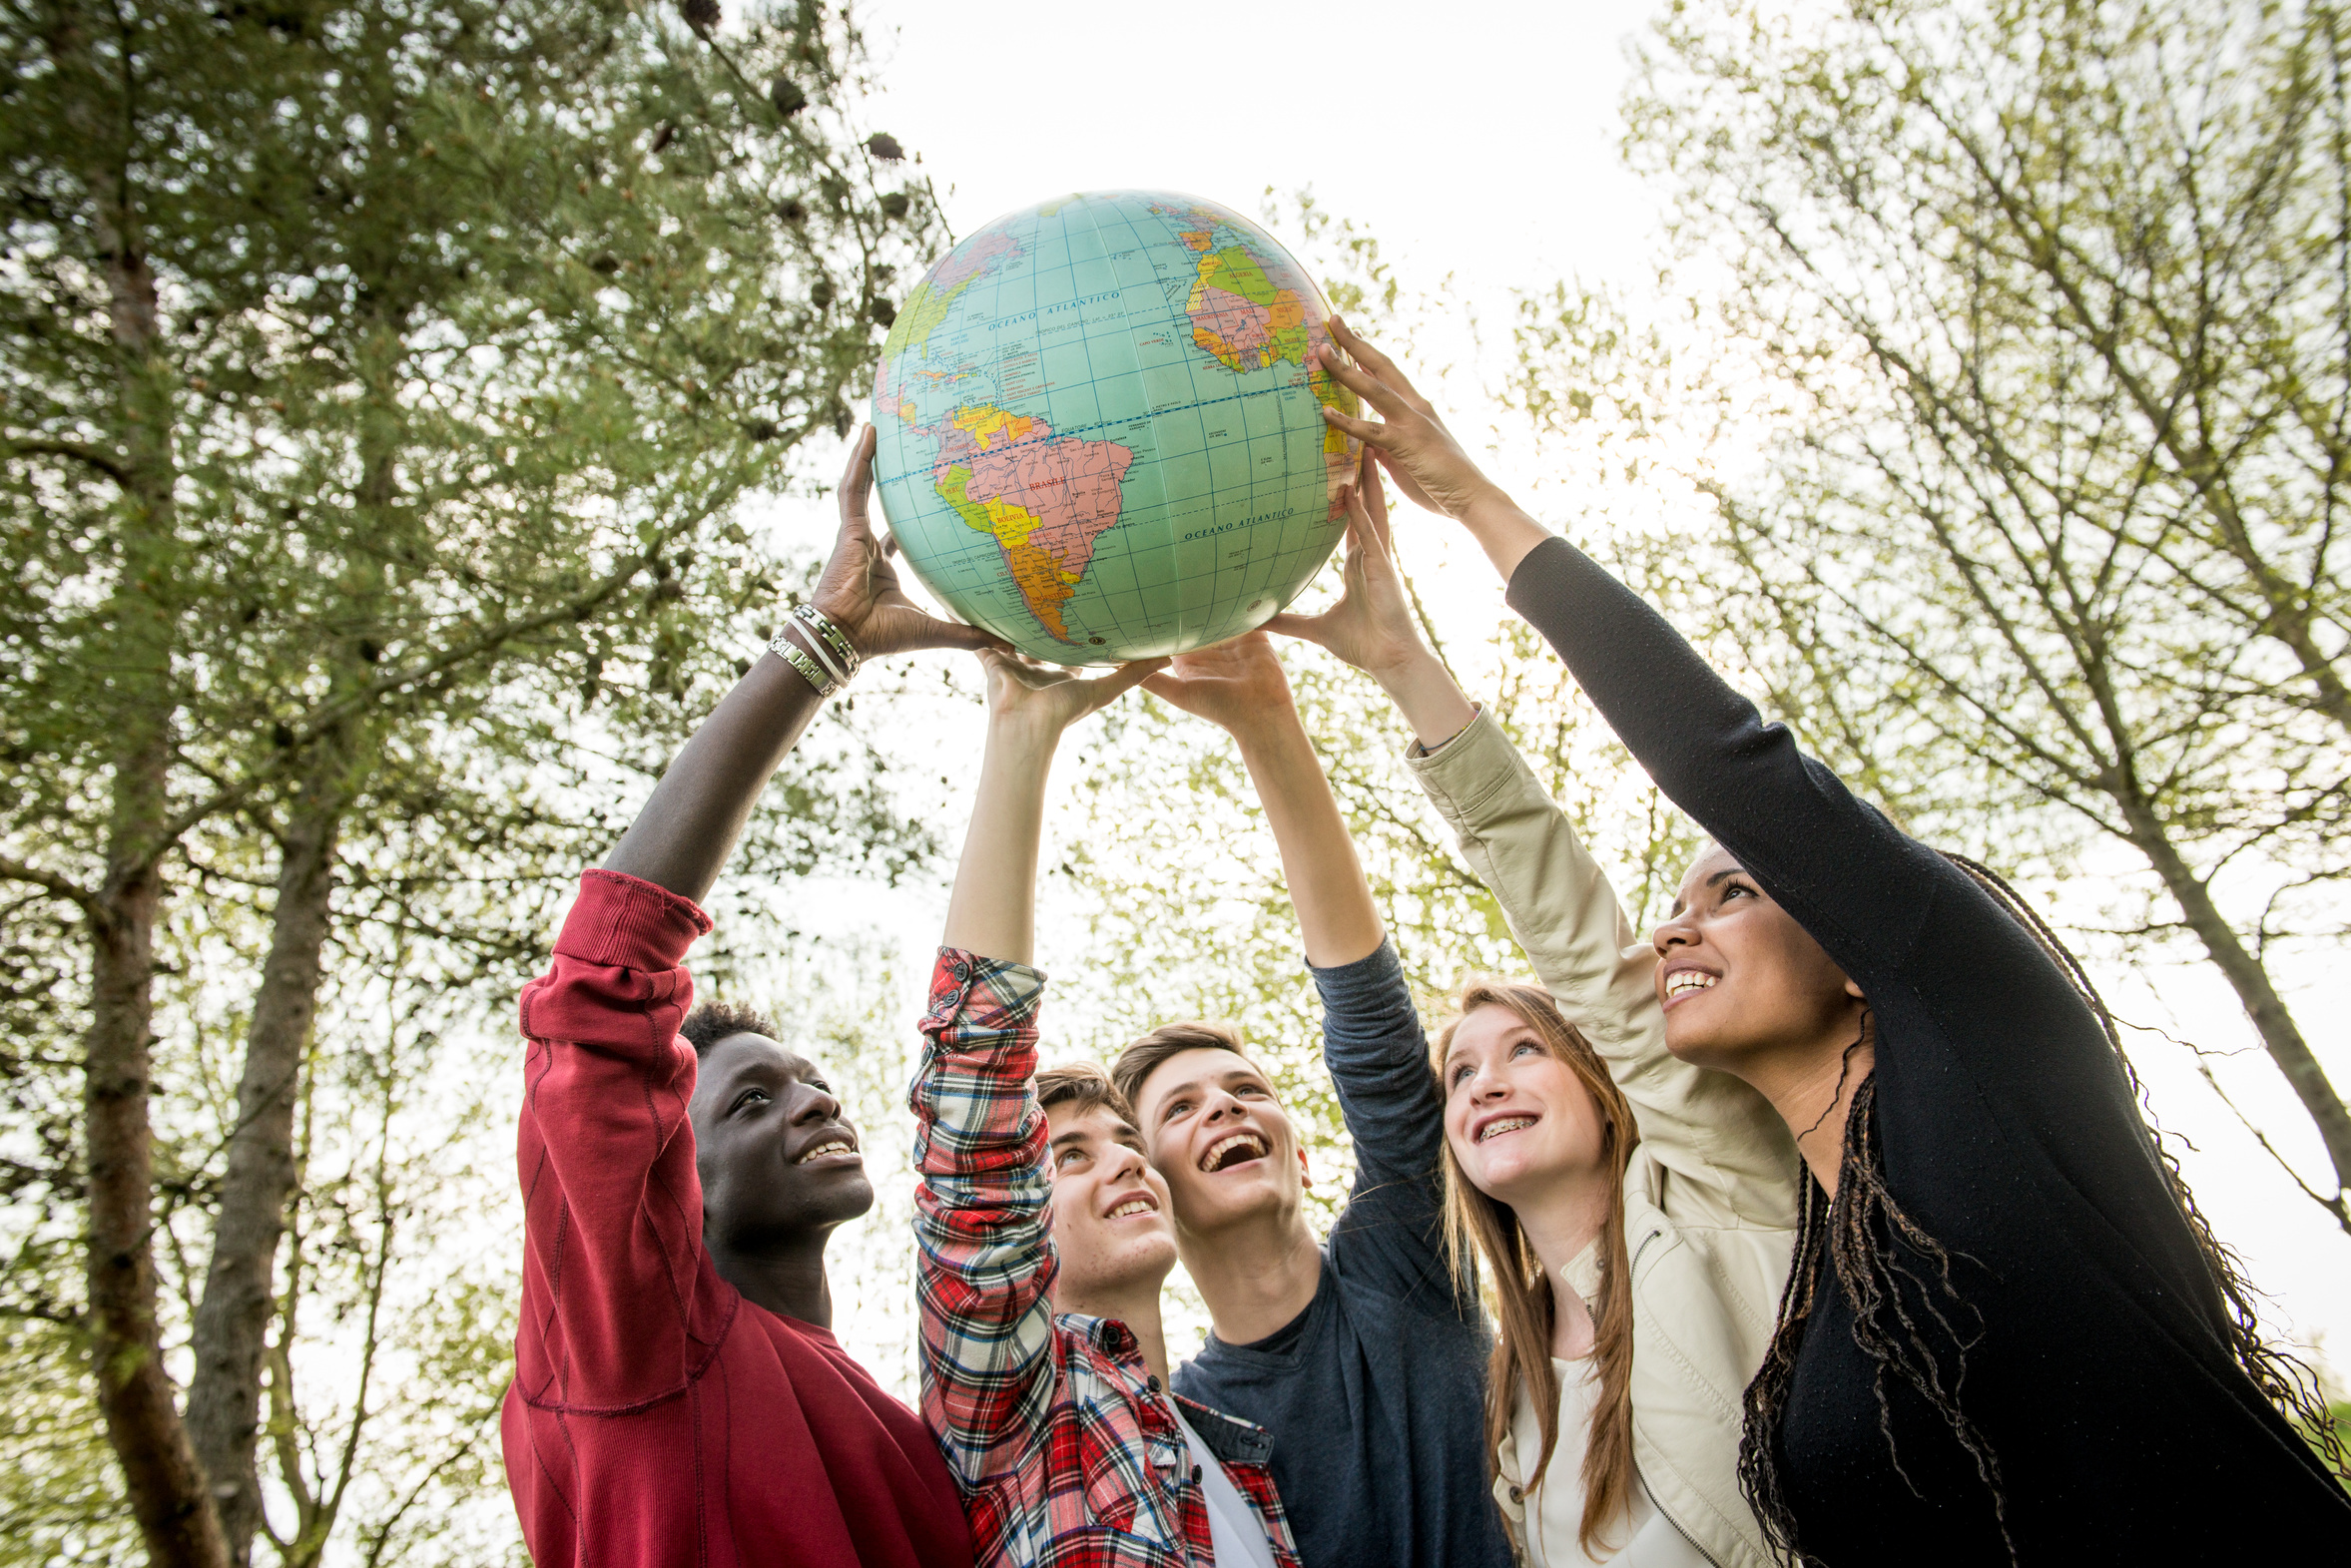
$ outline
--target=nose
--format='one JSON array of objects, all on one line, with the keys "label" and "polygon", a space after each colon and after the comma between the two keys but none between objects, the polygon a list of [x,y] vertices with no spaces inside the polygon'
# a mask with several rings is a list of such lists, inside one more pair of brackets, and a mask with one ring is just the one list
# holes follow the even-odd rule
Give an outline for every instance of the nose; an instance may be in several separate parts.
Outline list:
[{"label": "nose", "polygon": [[1209,1124],[1240,1115],[1241,1103],[1228,1092],[1220,1088],[1214,1088],[1207,1091],[1204,1100],[1203,1122]]},{"label": "nose", "polygon": [[1661,923],[1653,933],[1653,945],[1661,958],[1677,948],[1698,945],[1700,939],[1688,910]]},{"label": "nose", "polygon": [[798,1100],[791,1119],[796,1125],[816,1121],[842,1120],[840,1102],[824,1088],[804,1084],[798,1087]]},{"label": "nose", "polygon": [[1472,1103],[1487,1101],[1503,1096],[1508,1092],[1509,1086],[1499,1073],[1491,1070],[1490,1064],[1479,1060],[1473,1067],[1471,1076],[1467,1085]]},{"label": "nose", "polygon": [[1147,1167],[1147,1163],[1140,1152],[1124,1144],[1114,1144],[1108,1165],[1107,1180],[1113,1184],[1139,1178]]}]

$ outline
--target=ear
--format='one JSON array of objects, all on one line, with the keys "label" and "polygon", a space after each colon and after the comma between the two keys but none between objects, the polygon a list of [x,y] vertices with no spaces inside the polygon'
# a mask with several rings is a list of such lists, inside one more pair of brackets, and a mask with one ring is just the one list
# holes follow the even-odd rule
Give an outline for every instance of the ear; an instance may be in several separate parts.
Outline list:
[{"label": "ear", "polygon": [[1313,1182],[1306,1152],[1302,1143],[1296,1150],[1301,1172],[1302,1188],[1311,1189]]},{"label": "ear", "polygon": [[1854,999],[1866,1002],[1866,996],[1862,988],[1852,978],[1845,978],[1843,987],[1846,994]]}]

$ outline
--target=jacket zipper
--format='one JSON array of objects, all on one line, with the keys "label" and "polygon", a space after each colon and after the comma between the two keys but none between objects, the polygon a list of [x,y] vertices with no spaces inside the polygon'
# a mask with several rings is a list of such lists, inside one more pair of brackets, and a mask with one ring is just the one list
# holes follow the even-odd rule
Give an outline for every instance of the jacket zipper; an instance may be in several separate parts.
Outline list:
[{"label": "jacket zipper", "polygon": [[[1713,1568],[1721,1568],[1720,1562],[1651,1492],[1651,1502],[1661,1517]],[[1634,1254],[1627,1276],[1637,1279],[1638,1265],[1648,1246],[1662,1236],[1662,1229],[1653,1229],[1644,1239]]]}]

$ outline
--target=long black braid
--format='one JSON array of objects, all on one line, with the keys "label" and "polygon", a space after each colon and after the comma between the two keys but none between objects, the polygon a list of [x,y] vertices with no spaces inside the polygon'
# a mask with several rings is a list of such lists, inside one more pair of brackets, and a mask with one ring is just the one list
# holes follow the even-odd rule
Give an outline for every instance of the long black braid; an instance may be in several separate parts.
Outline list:
[{"label": "long black braid", "polygon": [[[1967,1342],[1953,1316],[1977,1316],[1951,1284],[1949,1253],[1906,1214],[1887,1189],[1876,1116],[1874,1073],[1856,1089],[1843,1132],[1836,1197],[1832,1199],[1807,1175],[1791,1272],[1781,1300],[1778,1324],[1761,1367],[1747,1389],[1738,1474],[1775,1554],[1790,1564],[1816,1565],[1797,1540],[1796,1521],[1779,1473],[1778,1438],[1800,1343],[1828,1263],[1852,1310],[1856,1342],[1875,1364],[1881,1431],[1894,1447],[1886,1380],[1889,1372],[1909,1385],[1941,1415],[1974,1463],[2014,1563],[1998,1457],[1960,1406]],[[2226,1307],[2228,1343],[2234,1360],[2270,1400],[2304,1431],[2338,1473],[2351,1480],[2351,1465],[2310,1368],[2261,1337],[2254,1299],[2233,1253],[2219,1243],[2145,1110],[2145,1091],[2122,1048],[2117,1021],[2078,960],[2007,880],[1973,859],[1945,853],[2033,937],[2070,982],[2097,1020],[2143,1110],[2149,1141]],[[1930,1318],[1957,1348],[1956,1364],[1946,1370],[1922,1331]],[[1838,1094],[1856,1051],[1871,1038],[1872,1022],[1865,1012],[1861,1035],[1846,1050]]]}]

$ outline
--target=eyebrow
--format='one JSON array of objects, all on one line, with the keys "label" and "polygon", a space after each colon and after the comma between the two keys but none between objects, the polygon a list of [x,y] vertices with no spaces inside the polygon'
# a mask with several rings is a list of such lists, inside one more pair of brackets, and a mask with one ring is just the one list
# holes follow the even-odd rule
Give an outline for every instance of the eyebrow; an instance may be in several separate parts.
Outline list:
[{"label": "eyebrow", "polygon": [[[1262,1074],[1246,1065],[1225,1070],[1208,1080],[1227,1086],[1240,1082],[1266,1089],[1270,1093],[1270,1085]],[[1182,1095],[1198,1093],[1205,1080],[1191,1079],[1174,1085],[1163,1093],[1154,1119],[1165,1120],[1167,1106]]]},{"label": "eyebrow", "polygon": [[[1715,887],[1728,878],[1745,874],[1743,866],[1733,866],[1714,873],[1707,878],[1704,885],[1710,889]],[[1685,900],[1677,895],[1670,909],[1670,915],[1677,916],[1685,909]]]}]

